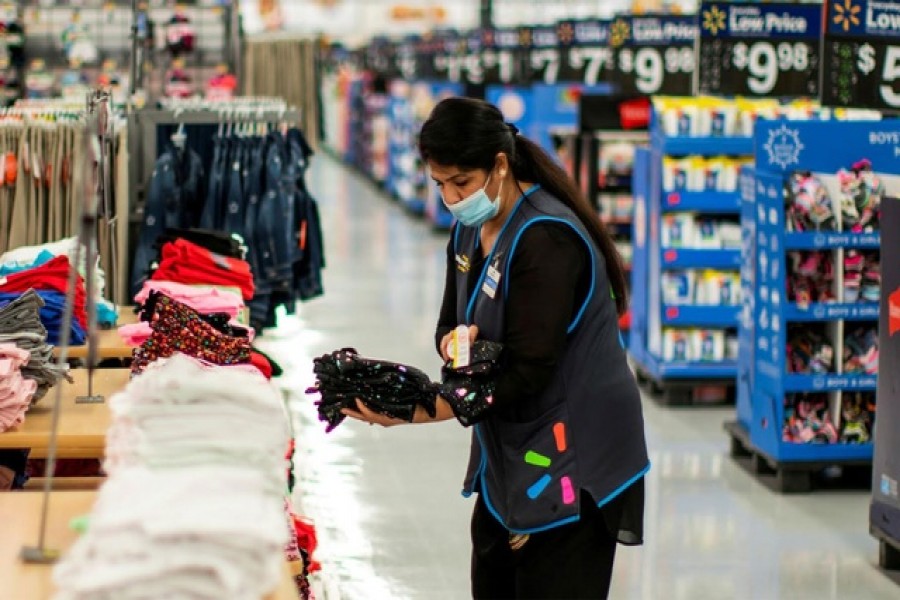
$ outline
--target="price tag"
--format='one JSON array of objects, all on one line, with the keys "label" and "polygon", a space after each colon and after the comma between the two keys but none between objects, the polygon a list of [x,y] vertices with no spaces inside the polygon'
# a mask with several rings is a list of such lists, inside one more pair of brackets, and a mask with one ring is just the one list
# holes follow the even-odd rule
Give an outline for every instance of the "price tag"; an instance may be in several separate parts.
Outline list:
[{"label": "price tag", "polygon": [[765,97],[818,97],[820,53],[819,48],[822,13],[822,6],[809,4],[764,4],[703,2],[699,11],[700,31],[699,45],[698,88],[700,93]]},{"label": "price tag", "polygon": [[528,81],[534,83],[542,83],[550,85],[556,84],[559,80],[561,57],[556,25],[521,28],[521,38],[528,41],[527,46],[529,48],[527,70],[529,74]]},{"label": "price tag", "polygon": [[481,30],[481,65],[485,84],[511,84],[519,80],[521,54],[519,40],[519,31],[513,28],[487,28]]},{"label": "price tag", "polygon": [[398,45],[394,54],[394,68],[399,78],[409,82],[417,80],[417,67],[418,63],[416,59],[416,46],[414,40],[406,40]]},{"label": "price tag", "polygon": [[615,48],[613,81],[617,84],[621,92],[627,94],[655,95],[659,94],[676,95],[691,95],[695,68],[694,44],[697,36],[697,26],[694,17],[670,15],[655,16],[647,15],[617,18],[611,25],[610,44]]},{"label": "price tag", "polygon": [[871,108],[888,111],[900,111],[900,3],[868,0],[830,0],[826,6],[826,30],[824,40],[822,103],[828,105]]},{"label": "price tag", "polygon": [[461,82],[463,78],[464,54],[459,50],[461,49],[459,36],[454,32],[442,32],[436,39],[435,46],[436,50],[433,56],[433,67],[435,74],[435,78],[445,81],[456,83]]},{"label": "price tag", "polygon": [[606,20],[577,20],[561,21],[557,28],[557,35],[560,45],[560,68],[558,78],[561,82],[581,83],[590,86],[610,80],[614,64],[613,51],[609,46],[610,21]]}]

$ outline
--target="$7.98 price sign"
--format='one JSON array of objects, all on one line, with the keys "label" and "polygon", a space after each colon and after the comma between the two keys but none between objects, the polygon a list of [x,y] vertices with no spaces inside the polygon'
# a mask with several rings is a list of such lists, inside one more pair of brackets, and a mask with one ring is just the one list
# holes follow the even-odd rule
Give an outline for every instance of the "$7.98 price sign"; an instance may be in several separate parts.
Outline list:
[{"label": "$7.98 price sign", "polygon": [[826,20],[827,24],[824,47],[824,70],[822,100],[824,104],[840,106],[868,108],[890,111],[900,111],[900,3],[855,0],[840,2],[829,0],[826,4]]}]

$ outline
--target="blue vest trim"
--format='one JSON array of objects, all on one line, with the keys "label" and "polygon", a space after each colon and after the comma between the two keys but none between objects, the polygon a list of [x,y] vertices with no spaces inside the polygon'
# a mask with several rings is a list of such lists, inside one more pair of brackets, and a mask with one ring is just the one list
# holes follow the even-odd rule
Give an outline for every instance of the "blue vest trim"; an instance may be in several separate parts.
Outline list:
[{"label": "blue vest trim", "polygon": [[504,296],[508,297],[509,272],[512,262],[512,258],[522,235],[531,225],[541,222],[551,222],[564,224],[568,226],[585,242],[589,254],[591,258],[591,283],[589,291],[577,314],[567,329],[567,333],[571,333],[576,328],[583,316],[595,291],[596,279],[595,253],[591,243],[578,228],[565,219],[557,217],[537,217],[524,224],[518,233],[511,246],[509,259],[507,259],[504,288]]},{"label": "blue vest trim", "polygon": [[[467,306],[466,313],[466,324],[471,324],[474,305],[483,285],[489,267],[492,261],[497,245],[496,242],[489,255],[486,259],[476,285],[471,292],[470,299]],[[540,188],[540,184],[535,184],[521,195],[503,225],[497,237],[498,241],[507,227],[512,220],[525,198]],[[480,241],[480,235],[476,235],[476,249]]]},{"label": "blue vest trim", "polygon": [[638,473],[615,490],[609,495],[597,504],[598,507],[602,507],[614,499],[638,480],[646,475],[652,466],[649,462],[647,466]]},{"label": "blue vest trim", "polygon": [[454,230],[453,245],[455,254],[458,254],[459,250],[458,240],[461,226],[458,222],[455,226]]}]

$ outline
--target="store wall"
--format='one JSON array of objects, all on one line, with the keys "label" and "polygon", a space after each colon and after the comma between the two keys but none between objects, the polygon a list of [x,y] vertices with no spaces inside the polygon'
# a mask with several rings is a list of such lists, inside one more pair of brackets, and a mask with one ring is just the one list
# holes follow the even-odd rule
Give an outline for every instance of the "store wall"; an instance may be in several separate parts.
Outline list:
[{"label": "store wall", "polygon": [[[451,27],[461,29],[470,29],[478,26],[479,16],[479,0],[280,0],[279,4],[283,30],[304,34],[315,35],[322,34],[352,44],[360,44],[377,35],[397,36],[412,33],[418,33],[438,27]],[[274,3],[258,0],[245,0],[240,3],[245,33],[254,34],[264,30],[266,15],[260,15],[260,6],[270,6]],[[408,9],[406,18],[395,18],[395,13],[402,8]]]}]

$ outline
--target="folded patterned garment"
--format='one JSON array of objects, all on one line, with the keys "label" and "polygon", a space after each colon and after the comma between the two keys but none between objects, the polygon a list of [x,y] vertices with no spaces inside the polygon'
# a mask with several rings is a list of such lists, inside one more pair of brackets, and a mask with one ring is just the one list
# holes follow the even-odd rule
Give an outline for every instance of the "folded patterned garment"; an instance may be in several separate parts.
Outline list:
[{"label": "folded patterned garment", "polygon": [[496,380],[500,370],[503,344],[484,340],[475,340],[470,351],[470,363],[465,367],[453,368],[452,361],[448,361],[442,369],[442,381],[437,387],[437,393],[448,402],[460,423],[466,426],[472,425],[483,419],[493,402],[493,396],[496,386]]},{"label": "folded patterned garment", "polygon": [[345,419],[340,410],[346,408],[357,410],[356,399],[362,400],[370,409],[385,415],[411,422],[417,406],[421,406],[433,417],[436,413],[436,397],[435,386],[424,372],[414,367],[392,362],[362,357],[353,349],[348,348],[335,351],[314,359],[314,369],[317,379],[317,386],[308,389],[306,393],[321,395],[317,403],[320,420],[327,422],[327,431],[331,431]]}]

